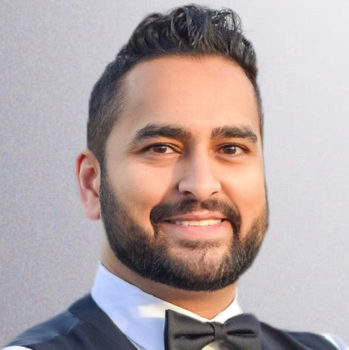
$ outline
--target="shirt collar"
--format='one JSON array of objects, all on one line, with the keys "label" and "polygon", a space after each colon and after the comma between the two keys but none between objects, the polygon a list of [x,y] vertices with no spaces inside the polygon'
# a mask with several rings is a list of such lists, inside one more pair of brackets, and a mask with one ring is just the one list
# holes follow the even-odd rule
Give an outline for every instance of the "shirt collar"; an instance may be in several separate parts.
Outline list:
[{"label": "shirt collar", "polygon": [[[91,293],[92,297],[96,303],[109,317],[126,336],[140,348],[156,350],[162,350],[164,342],[163,336],[165,319],[165,310],[170,309],[204,322],[209,321],[189,311],[155,297],[146,293],[137,287],[121,279],[110,272],[100,263]],[[235,296],[234,301],[211,321],[224,323],[227,319],[242,313],[242,311]]]}]

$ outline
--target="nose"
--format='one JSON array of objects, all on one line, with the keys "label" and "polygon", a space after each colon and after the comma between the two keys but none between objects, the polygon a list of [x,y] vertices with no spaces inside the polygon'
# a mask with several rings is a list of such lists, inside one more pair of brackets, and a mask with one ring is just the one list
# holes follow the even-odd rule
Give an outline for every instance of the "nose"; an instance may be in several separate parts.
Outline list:
[{"label": "nose", "polygon": [[217,171],[215,171],[213,163],[209,156],[203,152],[196,154],[186,160],[182,169],[180,180],[178,183],[178,191],[185,196],[190,196],[199,201],[207,199],[221,191],[221,184],[217,176]]}]

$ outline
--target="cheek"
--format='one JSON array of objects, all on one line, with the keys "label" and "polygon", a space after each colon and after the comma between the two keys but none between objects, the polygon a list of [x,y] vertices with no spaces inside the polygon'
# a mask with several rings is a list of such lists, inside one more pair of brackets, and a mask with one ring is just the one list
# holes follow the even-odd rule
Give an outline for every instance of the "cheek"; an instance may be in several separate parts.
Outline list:
[{"label": "cheek", "polygon": [[119,169],[111,181],[119,199],[135,217],[141,217],[145,215],[148,217],[150,212],[154,206],[162,202],[167,195],[171,190],[171,175],[167,169],[155,169],[151,167],[135,165],[127,165]]},{"label": "cheek", "polygon": [[259,215],[266,205],[266,198],[263,166],[258,167],[254,167],[250,169],[246,169],[242,173],[237,172],[232,178],[232,180],[229,185],[230,187],[230,198],[238,207],[241,213],[243,220],[250,221],[255,219],[257,215]]}]

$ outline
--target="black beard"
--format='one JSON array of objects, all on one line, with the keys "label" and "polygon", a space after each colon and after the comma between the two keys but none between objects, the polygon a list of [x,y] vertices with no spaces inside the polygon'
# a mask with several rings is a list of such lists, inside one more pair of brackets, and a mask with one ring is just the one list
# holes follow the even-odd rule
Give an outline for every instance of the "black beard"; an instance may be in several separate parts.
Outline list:
[{"label": "black beard", "polygon": [[[107,176],[102,170],[100,192],[102,218],[110,247],[117,258],[126,266],[144,278],[182,289],[196,291],[211,291],[223,288],[235,282],[252,264],[260,248],[268,223],[268,214],[267,205],[259,217],[255,219],[244,239],[240,238],[241,215],[237,209],[223,202],[215,200],[208,200],[200,203],[195,200],[187,199],[175,204],[162,204],[153,208],[150,214],[150,219],[153,226],[153,232],[149,233],[133,220],[126,209],[118,200],[108,183]],[[209,252],[213,253],[215,248],[219,246],[219,242],[196,242],[185,240],[178,243],[189,254],[200,252],[200,257],[194,262],[192,257],[184,260],[169,253],[169,243],[161,233],[158,224],[167,217],[187,213],[194,210],[205,209],[218,211],[229,220],[233,229],[233,234],[229,243],[230,247],[219,263],[206,262],[205,258]]]}]

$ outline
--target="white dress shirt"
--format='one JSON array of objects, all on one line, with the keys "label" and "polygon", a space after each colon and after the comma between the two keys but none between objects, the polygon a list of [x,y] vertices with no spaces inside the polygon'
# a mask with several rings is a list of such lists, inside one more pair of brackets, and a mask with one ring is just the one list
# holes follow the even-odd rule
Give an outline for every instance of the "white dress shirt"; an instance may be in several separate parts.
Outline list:
[{"label": "white dress shirt", "polygon": [[[91,292],[92,297],[96,303],[109,317],[134,345],[138,350],[164,350],[164,336],[165,310],[170,309],[196,319],[203,322],[212,321],[223,323],[228,319],[243,312],[238,304],[237,298],[224,310],[214,318],[209,320],[199,316],[189,311],[164,301],[144,292],[135,286],[119,278],[111,273],[102,265],[100,265],[96,276],[94,285]],[[323,334],[323,336],[340,350],[348,350],[348,347],[335,337],[328,334]],[[211,343],[202,350],[219,350],[219,345],[216,343]],[[17,346],[12,346],[1,349],[4,350],[23,350],[28,348]]]},{"label": "white dress shirt", "polygon": [[[208,320],[189,311],[164,301],[144,292],[140,289],[111,274],[102,264],[97,274],[94,286],[91,293],[93,298],[97,304],[112,320],[118,327],[139,350],[164,350],[164,337],[165,313],[167,309],[170,309],[196,319],[203,322],[207,322]],[[228,319],[242,313],[236,299],[223,311],[210,321],[222,322],[223,323]],[[219,350],[216,344],[212,343],[204,348],[204,350]]]}]

